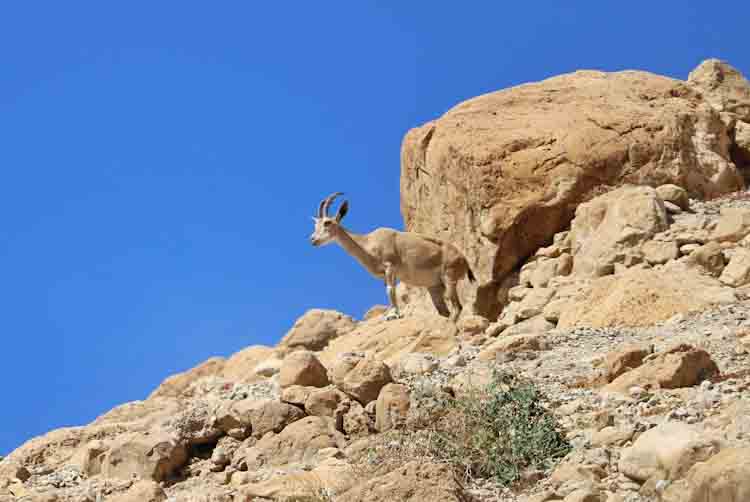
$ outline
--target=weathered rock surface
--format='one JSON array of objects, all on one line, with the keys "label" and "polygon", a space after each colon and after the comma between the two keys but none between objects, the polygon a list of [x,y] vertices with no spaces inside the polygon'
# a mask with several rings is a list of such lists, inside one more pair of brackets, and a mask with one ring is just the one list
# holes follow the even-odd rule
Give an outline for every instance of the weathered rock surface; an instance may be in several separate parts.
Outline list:
[{"label": "weathered rock surface", "polygon": [[685,482],[674,484],[668,487],[663,498],[664,502],[730,502],[750,500],[750,448],[741,448],[723,450],[705,462],[696,464],[689,472]]},{"label": "weathered rock surface", "polygon": [[352,330],[357,325],[351,317],[333,310],[311,309],[298,319],[279,344],[280,348],[292,351],[298,349],[317,351],[324,349],[330,341]]},{"label": "weathered rock surface", "polygon": [[383,387],[392,381],[392,378],[389,367],[382,362],[372,358],[367,358],[362,360],[350,371],[347,374],[340,386],[343,391],[364,405],[377,399],[380,392]]},{"label": "weathered rock surface", "polygon": [[464,251],[481,281],[478,291],[462,292],[473,301],[476,312],[495,319],[503,303],[502,280],[520,261],[548,242],[572,220],[574,206],[590,197],[599,186],[629,183],[657,186],[668,182],[685,188],[691,196],[710,197],[738,190],[744,183],[730,157],[730,131],[714,108],[684,82],[643,72],[631,71],[612,73],[581,71],[476,97],[460,104],[438,119],[410,131],[403,140],[401,156],[401,209],[407,229],[446,239]]},{"label": "weathered rock surface", "polygon": [[329,384],[327,370],[313,353],[308,351],[298,351],[289,355],[284,359],[279,376],[279,384],[282,388],[294,385],[316,387],[325,387]]},{"label": "weathered rock surface", "polygon": [[621,274],[597,278],[586,291],[573,301],[560,315],[558,328],[570,328],[576,326],[643,326],[668,319],[675,314],[706,309],[713,305],[731,303],[736,299],[733,291],[712,278],[693,271],[682,263],[674,262],[663,267],[653,269],[631,268]]},{"label": "weathered rock surface", "polygon": [[715,376],[720,372],[712,358],[705,350],[682,344],[665,351],[656,354],[644,364],[621,375],[603,389],[606,391],[626,393],[631,388],[635,386],[646,388],[660,388],[669,389],[693,386],[708,378]]},{"label": "weathered rock surface", "polygon": [[337,499],[342,502],[388,502],[397,500],[407,502],[429,501],[434,502],[466,502],[470,500],[462,486],[447,466],[438,464],[423,464],[415,461],[407,464],[403,467],[392,472],[355,486]]}]

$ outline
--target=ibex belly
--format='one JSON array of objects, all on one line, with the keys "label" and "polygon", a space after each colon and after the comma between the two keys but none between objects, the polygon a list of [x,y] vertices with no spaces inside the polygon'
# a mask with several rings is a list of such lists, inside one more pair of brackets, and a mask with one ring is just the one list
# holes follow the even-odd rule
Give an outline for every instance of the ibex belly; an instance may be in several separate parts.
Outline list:
[{"label": "ibex belly", "polygon": [[397,279],[411,286],[424,287],[431,287],[442,283],[442,278],[440,269],[434,270],[422,270],[401,265],[396,267],[396,275]]}]

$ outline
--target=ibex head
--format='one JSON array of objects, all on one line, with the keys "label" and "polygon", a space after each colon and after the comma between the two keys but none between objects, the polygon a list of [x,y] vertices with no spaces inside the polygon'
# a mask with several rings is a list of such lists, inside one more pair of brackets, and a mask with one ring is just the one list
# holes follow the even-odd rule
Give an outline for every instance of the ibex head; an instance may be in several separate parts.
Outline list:
[{"label": "ibex head", "polygon": [[319,206],[317,217],[313,217],[315,224],[314,230],[310,237],[311,244],[316,247],[330,243],[336,238],[340,228],[339,224],[348,211],[348,201],[344,201],[339,208],[335,217],[329,217],[328,212],[329,208],[335,198],[343,194],[342,192],[337,192],[322,200]]}]

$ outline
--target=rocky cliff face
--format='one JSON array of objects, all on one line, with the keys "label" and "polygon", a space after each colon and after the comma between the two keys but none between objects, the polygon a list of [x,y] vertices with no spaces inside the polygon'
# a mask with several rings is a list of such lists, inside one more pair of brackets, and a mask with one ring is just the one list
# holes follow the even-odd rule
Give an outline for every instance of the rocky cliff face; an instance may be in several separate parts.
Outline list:
[{"label": "rocky cliff face", "polygon": [[[507,282],[501,315],[496,319],[466,313],[455,323],[414,306],[405,318],[387,321],[378,305],[359,321],[337,311],[314,309],[299,318],[275,347],[251,346],[227,358],[216,357],[167,379],[144,400],[123,404],[84,426],[56,430],[29,441],[0,461],[0,502],[204,502],[297,501],[572,502],[733,502],[750,499],[750,370],[750,193],[744,190],[721,195],[742,185],[737,157],[746,118],[746,82],[726,64],[709,60],[692,73],[688,84],[632,71],[613,75],[584,72],[477,98],[407,136],[404,146],[404,211],[407,223],[459,241],[485,269],[477,304],[493,312],[500,309],[499,284]],[[489,457],[502,461],[520,430],[532,433],[507,464],[480,465]],[[541,445],[557,444],[556,454],[535,458],[528,445],[538,438]],[[529,402],[529,387],[496,380],[498,370],[531,385],[540,393]],[[511,420],[508,427],[487,433],[501,419]],[[516,252],[513,258],[497,257],[500,250]],[[532,146],[544,134],[555,141]],[[573,97],[583,93],[581,108],[574,106]],[[508,119],[495,122],[492,110]]]},{"label": "rocky cliff face", "polygon": [[694,70],[688,83],[636,70],[613,73],[581,71],[484,95],[459,104],[438,119],[408,132],[402,144],[401,207],[407,230],[445,238],[465,251],[482,281],[477,291],[464,291],[465,296],[473,297],[475,312],[494,319],[506,301],[503,280],[539,247],[549,244],[554,234],[569,225],[577,205],[597,194],[600,187],[629,183],[654,186],[669,183],[685,188],[691,196],[705,199],[737,190],[744,184],[739,168],[747,165],[745,140],[750,92],[748,81],[726,63],[709,60]]}]

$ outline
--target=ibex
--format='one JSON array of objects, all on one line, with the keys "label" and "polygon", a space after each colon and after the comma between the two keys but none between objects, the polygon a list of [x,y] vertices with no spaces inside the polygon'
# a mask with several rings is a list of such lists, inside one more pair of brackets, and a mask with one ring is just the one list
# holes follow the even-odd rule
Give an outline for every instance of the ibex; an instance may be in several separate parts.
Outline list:
[{"label": "ibex", "polygon": [[[365,235],[358,235],[350,232],[340,224],[348,210],[348,200],[342,203],[335,217],[329,217],[328,210],[334,199],[343,193],[337,192],[322,200],[319,206],[317,216],[313,217],[315,227],[310,239],[313,246],[321,246],[335,241],[340,245],[373,275],[385,281],[391,308],[386,315],[387,319],[402,317],[396,299],[395,287],[397,279],[411,286],[426,287],[439,314],[457,321],[462,309],[456,287],[458,281],[465,276],[473,283],[475,278],[466,259],[455,246],[430,237],[411,232],[403,232],[388,228],[379,228]],[[452,315],[446,304],[445,295],[453,308]]]}]

